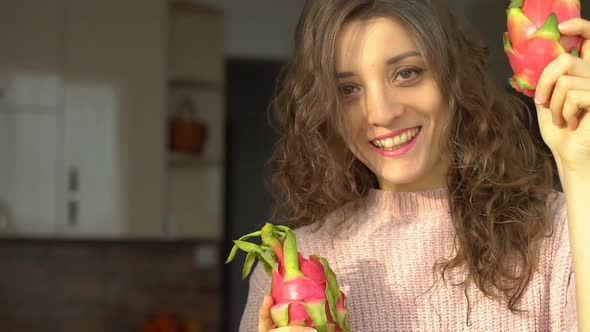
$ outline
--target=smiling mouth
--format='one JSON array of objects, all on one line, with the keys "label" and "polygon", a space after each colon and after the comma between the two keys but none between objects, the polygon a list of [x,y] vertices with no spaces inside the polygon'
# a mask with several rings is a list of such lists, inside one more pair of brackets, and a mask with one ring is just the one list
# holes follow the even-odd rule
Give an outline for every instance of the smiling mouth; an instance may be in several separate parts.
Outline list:
[{"label": "smiling mouth", "polygon": [[420,132],[422,127],[419,126],[414,128],[406,130],[404,132],[394,136],[382,139],[374,140],[369,142],[374,146],[380,149],[387,151],[395,150],[400,148],[412,141],[413,138],[417,136]]}]

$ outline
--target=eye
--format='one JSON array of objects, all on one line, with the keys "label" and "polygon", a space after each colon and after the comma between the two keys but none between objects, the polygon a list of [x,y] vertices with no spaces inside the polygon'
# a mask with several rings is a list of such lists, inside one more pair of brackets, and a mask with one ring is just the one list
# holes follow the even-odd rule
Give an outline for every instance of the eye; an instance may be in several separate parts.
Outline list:
[{"label": "eye", "polygon": [[418,77],[423,71],[423,69],[418,68],[406,67],[408,68],[403,68],[398,71],[395,76],[395,81],[399,81],[404,82],[410,81]]},{"label": "eye", "polygon": [[353,85],[344,85],[340,87],[340,93],[344,96],[348,96],[358,91],[358,87],[357,87]]}]

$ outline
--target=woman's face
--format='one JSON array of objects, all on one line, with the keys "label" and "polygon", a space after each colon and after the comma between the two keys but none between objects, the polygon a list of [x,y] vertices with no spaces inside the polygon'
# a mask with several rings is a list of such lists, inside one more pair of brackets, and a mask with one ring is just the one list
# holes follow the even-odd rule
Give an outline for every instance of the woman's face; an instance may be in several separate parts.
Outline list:
[{"label": "woman's face", "polygon": [[449,163],[442,160],[439,146],[449,111],[431,70],[421,56],[411,34],[397,21],[387,18],[377,18],[368,20],[354,20],[344,25],[338,37],[336,48],[336,77],[344,112],[344,139],[354,155],[376,175],[381,189],[397,191],[422,191],[446,186],[446,174]]}]

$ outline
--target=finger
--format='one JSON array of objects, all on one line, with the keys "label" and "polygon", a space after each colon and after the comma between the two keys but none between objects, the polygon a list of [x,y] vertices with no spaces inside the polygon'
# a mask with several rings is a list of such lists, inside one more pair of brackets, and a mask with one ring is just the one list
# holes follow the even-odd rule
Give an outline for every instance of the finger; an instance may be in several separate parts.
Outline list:
[{"label": "finger", "polygon": [[273,302],[272,296],[266,295],[261,306],[259,310],[259,324],[258,328],[259,332],[266,332],[273,328],[273,324],[272,319],[270,314],[270,310],[272,306]]},{"label": "finger", "polygon": [[590,92],[587,91],[575,90],[568,91],[563,110],[563,116],[568,126],[571,130],[575,130],[578,125],[580,120],[579,118],[581,112],[585,112],[590,106]]},{"label": "finger", "polygon": [[544,104],[549,100],[547,100],[552,94],[555,85],[559,77],[565,75],[576,76],[586,78],[590,78],[590,64],[578,58],[566,53],[559,56],[546,67],[539,78],[536,89],[535,100],[538,104]]},{"label": "finger", "polygon": [[572,36],[581,36],[583,40],[580,51],[581,58],[586,61],[590,59],[590,22],[584,19],[580,18],[575,18],[563,22],[558,26],[559,30],[563,35]]},{"label": "finger", "polygon": [[571,36],[578,35],[585,39],[590,39],[590,22],[582,18],[574,18],[561,22],[558,26],[559,30],[562,34]]},{"label": "finger", "polygon": [[589,61],[590,59],[590,40],[584,40],[582,43],[580,53],[580,57],[585,61]]},{"label": "finger", "polygon": [[563,75],[558,78],[550,100],[550,111],[551,109],[554,124],[561,126],[565,123],[563,114],[565,100],[568,93],[571,90],[590,91],[590,79],[567,75]]}]

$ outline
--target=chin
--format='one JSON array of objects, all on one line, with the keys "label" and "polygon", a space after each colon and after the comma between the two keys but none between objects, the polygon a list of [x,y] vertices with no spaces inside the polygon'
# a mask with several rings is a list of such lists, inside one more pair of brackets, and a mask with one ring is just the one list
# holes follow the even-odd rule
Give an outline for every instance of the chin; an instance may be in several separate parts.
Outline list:
[{"label": "chin", "polygon": [[417,181],[419,177],[412,178],[408,178],[406,177],[402,179],[398,177],[386,177],[382,179],[386,184],[388,187],[399,188],[408,188],[408,187],[412,188],[416,186]]}]

